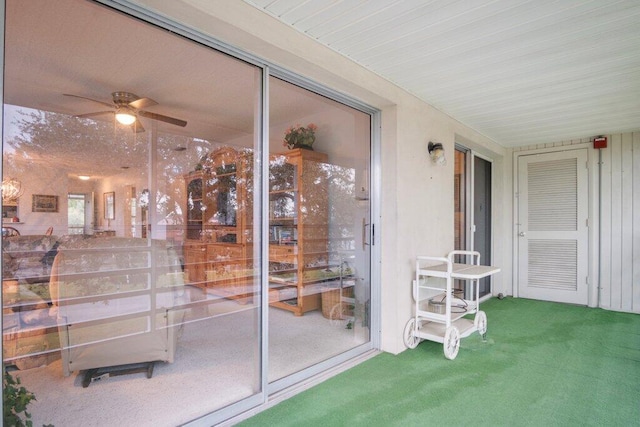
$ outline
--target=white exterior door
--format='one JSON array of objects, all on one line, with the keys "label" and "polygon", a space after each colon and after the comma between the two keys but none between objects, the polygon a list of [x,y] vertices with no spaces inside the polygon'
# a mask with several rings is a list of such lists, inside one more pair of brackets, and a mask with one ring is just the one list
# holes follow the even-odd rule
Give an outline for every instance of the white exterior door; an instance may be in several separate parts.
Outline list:
[{"label": "white exterior door", "polygon": [[576,304],[588,304],[588,170],[587,166],[588,156],[586,149],[539,154],[525,155],[518,157],[518,280],[518,293],[520,297]]}]

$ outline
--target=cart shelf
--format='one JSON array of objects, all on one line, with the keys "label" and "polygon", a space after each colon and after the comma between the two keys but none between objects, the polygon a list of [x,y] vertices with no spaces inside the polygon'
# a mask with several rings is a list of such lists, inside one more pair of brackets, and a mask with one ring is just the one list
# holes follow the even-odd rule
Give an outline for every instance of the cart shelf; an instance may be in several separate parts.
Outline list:
[{"label": "cart shelf", "polygon": [[[480,265],[480,253],[475,251],[452,251],[445,257],[417,256],[416,261],[416,277],[413,283],[414,315],[407,323],[404,333],[405,346],[415,348],[422,339],[443,343],[445,358],[454,359],[457,355],[460,339],[468,336],[477,330],[484,338],[487,324],[486,314],[480,310],[478,283],[480,279],[495,274],[501,270],[497,267]],[[473,295],[467,300],[456,296],[453,286],[453,280],[469,280],[475,283]],[[472,264],[455,263],[453,260],[456,255],[463,255],[472,258]],[[464,317],[475,313],[474,320]]]},{"label": "cart shelf", "polygon": [[[446,323],[447,317],[446,313],[438,313],[429,309],[429,302],[422,300],[418,306],[417,315],[427,320],[438,322]],[[457,320],[462,318],[467,315],[476,313],[476,304],[474,301],[462,300],[468,305],[464,309],[459,306],[453,307],[450,316],[451,322],[455,322]]]},{"label": "cart shelf", "polygon": [[[443,343],[446,330],[446,326],[444,323],[434,322],[425,322],[415,331],[416,335],[422,339],[424,339],[436,342]],[[475,326],[473,321],[469,319],[464,318],[455,323],[461,338],[467,337],[476,331]]]}]

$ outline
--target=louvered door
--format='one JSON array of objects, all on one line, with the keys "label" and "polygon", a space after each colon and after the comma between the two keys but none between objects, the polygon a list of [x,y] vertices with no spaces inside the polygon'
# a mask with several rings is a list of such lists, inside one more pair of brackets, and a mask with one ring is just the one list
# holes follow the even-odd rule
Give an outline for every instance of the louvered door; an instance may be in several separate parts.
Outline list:
[{"label": "louvered door", "polygon": [[521,156],[518,161],[518,272],[519,280],[518,287],[520,297],[586,305],[588,301],[587,275],[588,271],[588,192],[587,153],[585,149],[559,152]]}]

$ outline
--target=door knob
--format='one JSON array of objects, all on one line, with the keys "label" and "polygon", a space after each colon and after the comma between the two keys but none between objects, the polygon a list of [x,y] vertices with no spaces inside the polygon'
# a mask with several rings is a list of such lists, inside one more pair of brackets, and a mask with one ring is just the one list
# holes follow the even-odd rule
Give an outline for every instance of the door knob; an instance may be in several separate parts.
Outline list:
[{"label": "door knob", "polygon": [[523,237],[527,234],[524,232],[520,232],[519,235],[521,237]]}]

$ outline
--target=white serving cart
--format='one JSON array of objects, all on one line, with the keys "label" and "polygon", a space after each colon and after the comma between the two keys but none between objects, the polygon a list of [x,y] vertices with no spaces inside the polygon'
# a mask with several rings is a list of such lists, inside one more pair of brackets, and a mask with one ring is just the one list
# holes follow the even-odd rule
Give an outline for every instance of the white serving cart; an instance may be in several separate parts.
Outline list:
[{"label": "white serving cart", "polygon": [[[442,343],[445,357],[452,360],[457,356],[461,339],[477,331],[484,337],[487,330],[487,318],[485,313],[480,310],[479,291],[479,280],[501,271],[497,267],[480,265],[480,253],[475,251],[452,251],[445,257],[417,256],[416,261],[416,277],[413,283],[413,297],[415,304],[415,315],[408,322],[404,331],[404,342],[407,347],[413,349],[424,339]],[[467,300],[462,293],[453,288],[454,280],[471,281],[470,294]],[[468,258],[470,264],[454,262],[455,255]],[[465,316],[475,314],[473,321]]]}]

